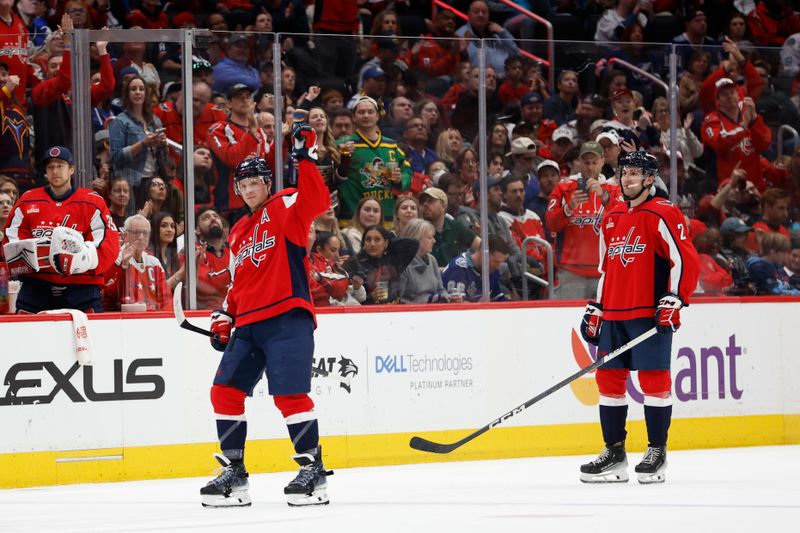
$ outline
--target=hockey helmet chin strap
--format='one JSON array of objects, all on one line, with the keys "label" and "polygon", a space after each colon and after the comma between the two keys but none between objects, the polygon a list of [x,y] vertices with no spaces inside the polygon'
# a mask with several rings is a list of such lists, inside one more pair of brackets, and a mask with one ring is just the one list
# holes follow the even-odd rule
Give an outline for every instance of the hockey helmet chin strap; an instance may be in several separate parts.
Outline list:
[{"label": "hockey helmet chin strap", "polygon": [[625,189],[626,188],[622,187],[622,195],[628,204],[633,201],[637,200],[640,196],[646,192],[649,195],[655,195],[654,184],[652,184],[648,187],[644,187],[644,182],[647,178],[652,176],[644,176],[642,180],[640,191],[634,196],[630,196],[625,193]]}]

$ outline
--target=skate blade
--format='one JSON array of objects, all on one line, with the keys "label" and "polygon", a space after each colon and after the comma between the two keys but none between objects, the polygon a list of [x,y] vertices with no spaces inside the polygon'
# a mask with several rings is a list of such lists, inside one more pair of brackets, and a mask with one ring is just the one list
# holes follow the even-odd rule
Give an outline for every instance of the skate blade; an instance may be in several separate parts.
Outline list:
[{"label": "skate blade", "polygon": [[287,494],[287,504],[291,507],[296,507],[320,505],[326,505],[329,503],[329,499],[326,490],[322,489],[317,489],[309,495],[303,494]]},{"label": "skate blade", "polygon": [[590,484],[613,483],[625,483],[629,481],[629,477],[627,471],[623,470],[619,470],[617,471],[611,471],[598,474],[582,473],[580,477],[581,482]]},{"label": "skate blade", "polygon": [[665,472],[667,465],[666,461],[655,473],[637,473],[638,479],[639,484],[656,484],[665,482]]},{"label": "skate blade", "polygon": [[248,492],[245,490],[233,492],[230,496],[218,495],[202,495],[202,506],[209,508],[241,507],[250,506],[252,502]]},{"label": "skate blade", "polygon": [[656,484],[665,482],[665,474],[663,470],[660,471],[655,473],[656,474],[641,473],[638,474],[638,482],[641,484]]}]

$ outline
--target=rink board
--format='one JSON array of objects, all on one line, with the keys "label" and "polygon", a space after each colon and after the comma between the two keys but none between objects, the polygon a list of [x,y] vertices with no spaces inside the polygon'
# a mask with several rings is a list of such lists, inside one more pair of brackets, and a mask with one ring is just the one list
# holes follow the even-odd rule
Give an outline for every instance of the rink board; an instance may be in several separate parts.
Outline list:
[{"label": "rink board", "polygon": [[[541,306],[404,308],[393,312],[333,312],[318,315],[316,366],[351,378],[349,391],[331,378],[313,377],[311,394],[319,417],[328,467],[380,465],[435,461],[595,453],[601,444],[597,413],[597,390],[591,375],[558,392],[448,456],[426,454],[409,449],[408,440],[416,434],[442,442],[455,441],[588,364],[593,354],[575,332],[583,308],[553,304]],[[95,351],[93,367],[76,365],[69,321],[7,318],[0,322],[5,355],[0,360],[0,414],[4,426],[0,444],[0,487],[207,475],[214,467],[215,427],[208,388],[220,357],[203,337],[178,329],[173,318],[160,314],[154,318],[102,317],[89,322]],[[796,329],[800,301],[773,299],[767,302],[698,303],[683,311],[684,326],[673,340],[674,418],[669,447],[677,449],[800,443],[800,341]],[[247,465],[252,472],[293,469],[285,426],[261,382],[247,403],[248,429]],[[636,450],[646,445],[640,394],[636,380],[630,381],[629,449]],[[198,314],[190,320],[206,328],[209,319]]]}]

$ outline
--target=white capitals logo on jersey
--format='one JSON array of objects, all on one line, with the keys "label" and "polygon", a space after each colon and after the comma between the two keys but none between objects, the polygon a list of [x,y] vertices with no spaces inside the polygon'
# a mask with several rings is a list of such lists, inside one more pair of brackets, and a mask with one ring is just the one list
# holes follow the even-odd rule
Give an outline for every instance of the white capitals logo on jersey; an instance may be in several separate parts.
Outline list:
[{"label": "white capitals logo on jersey", "polygon": [[588,226],[592,228],[596,235],[600,235],[600,229],[602,218],[602,211],[596,214],[588,214],[574,213],[569,219],[569,224],[577,226],[581,228]]},{"label": "white capitals logo on jersey", "polygon": [[275,236],[269,237],[268,233],[265,229],[259,239],[259,224],[256,224],[252,236],[244,247],[237,253],[234,264],[237,269],[246,259],[250,259],[254,266],[258,267],[263,259],[265,259],[267,250],[275,246]]},{"label": "white capitals logo on jersey", "polygon": [[608,257],[612,260],[618,255],[624,268],[635,259],[634,255],[645,253],[646,245],[640,242],[642,236],[636,236],[635,240],[631,242],[635,227],[632,227],[626,236],[622,237],[612,238],[608,250]]}]

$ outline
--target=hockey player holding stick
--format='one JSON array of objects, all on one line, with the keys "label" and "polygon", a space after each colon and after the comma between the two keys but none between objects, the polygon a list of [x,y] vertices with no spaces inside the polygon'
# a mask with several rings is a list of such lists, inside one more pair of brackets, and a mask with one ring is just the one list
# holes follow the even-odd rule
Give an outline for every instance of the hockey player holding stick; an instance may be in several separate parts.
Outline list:
[{"label": "hockey player holding stick", "polygon": [[201,489],[202,505],[216,507],[251,505],[244,456],[247,424],[244,413],[246,399],[266,370],[269,393],[285,419],[296,454],[293,458],[300,466],[299,475],[284,488],[290,506],[328,504],[326,476],[331,473],[324,469],[314,404],[309,396],[312,371],[315,319],[309,287],[306,248],[310,226],[315,217],[327,210],[330,204],[330,194],[315,164],[317,157],[316,134],[307,124],[296,124],[292,134],[293,154],[298,162],[298,185],[270,196],[271,174],[265,160],[252,157],[239,164],[234,172],[235,190],[249,208],[250,215],[243,218],[231,229],[229,241],[234,261],[233,279],[222,310],[214,311],[211,316],[212,345],[223,353],[211,390],[211,399],[217,419],[217,430],[222,454],[214,454],[223,467],[221,474]]},{"label": "hockey player holding stick", "polygon": [[699,275],[699,260],[688,236],[688,229],[681,211],[667,200],[654,196],[658,165],[656,158],[644,152],[631,152],[620,158],[618,172],[625,202],[617,202],[610,207],[602,222],[600,246],[600,278],[596,302],[588,302],[580,329],[584,340],[598,346],[598,355],[604,355],[656,325],[658,334],[602,366],[595,372],[600,395],[600,419],[605,447],[597,459],[581,466],[581,481],[588,483],[627,482],[628,478],[625,447],[627,410],[626,383],[630,370],[637,370],[644,399],[644,411],[649,443],[643,459],[635,468],[640,483],[659,483],[665,481],[667,435],[672,413],[670,368],[672,335],[680,326],[680,311],[696,287]]}]

